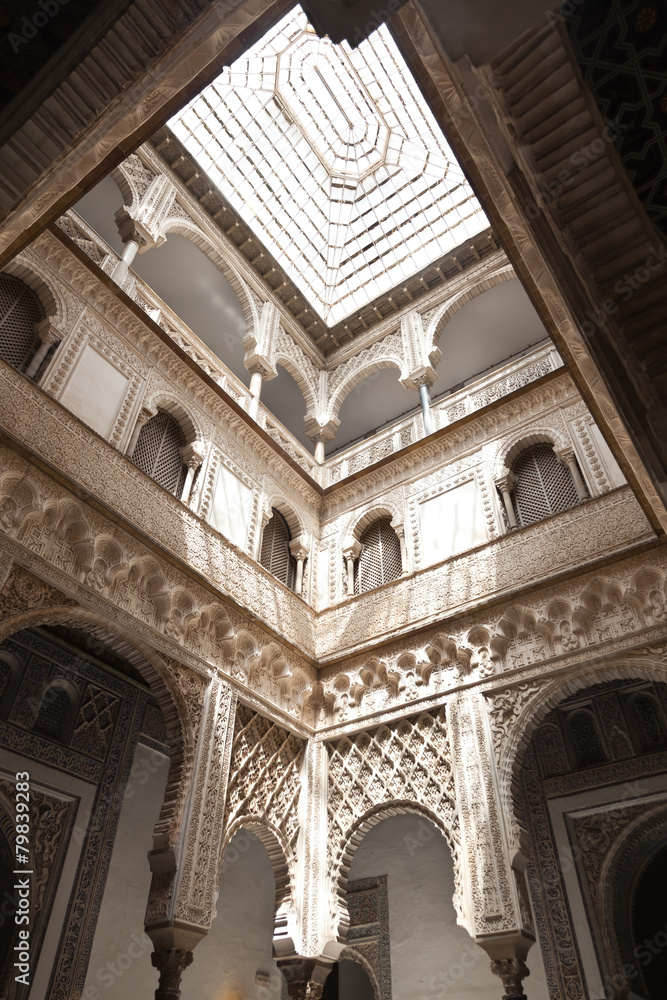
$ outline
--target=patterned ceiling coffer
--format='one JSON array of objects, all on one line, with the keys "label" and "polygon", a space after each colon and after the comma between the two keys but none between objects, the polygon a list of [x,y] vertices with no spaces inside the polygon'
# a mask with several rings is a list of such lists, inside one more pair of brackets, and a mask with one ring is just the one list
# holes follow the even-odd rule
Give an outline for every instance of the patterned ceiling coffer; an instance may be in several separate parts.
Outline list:
[{"label": "patterned ceiling coffer", "polygon": [[337,323],[489,226],[483,212],[388,30],[382,27],[354,50],[318,37],[298,7],[222,74],[168,124],[215,183],[327,324]]},{"label": "patterned ceiling coffer", "polygon": [[577,4],[575,13],[566,19],[569,36],[585,81],[591,90],[601,113],[609,125],[614,146],[649,218],[667,235],[667,76],[665,72],[665,60],[667,56],[667,6],[664,2],[649,4],[636,0],[613,0],[587,0],[582,4]]}]

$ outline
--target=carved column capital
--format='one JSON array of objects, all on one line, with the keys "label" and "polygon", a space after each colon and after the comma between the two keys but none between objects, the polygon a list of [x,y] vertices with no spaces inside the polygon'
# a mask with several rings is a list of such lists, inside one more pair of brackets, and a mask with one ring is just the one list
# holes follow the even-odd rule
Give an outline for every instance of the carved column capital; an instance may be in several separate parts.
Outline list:
[{"label": "carved column capital", "polygon": [[115,218],[119,233],[124,244],[131,242],[137,243],[139,253],[153,246],[154,242],[136,219],[131,216],[126,206],[124,206],[116,211]]},{"label": "carved column capital", "polygon": [[193,953],[184,949],[169,948],[171,949],[159,949],[151,954],[152,965],[159,970],[159,985],[155,995],[155,1000],[179,1000],[181,995],[180,986],[183,972],[193,961]]},{"label": "carved column capital", "polygon": [[181,448],[181,455],[184,463],[189,470],[196,471],[204,460],[206,453],[206,445],[202,442],[196,441]]},{"label": "carved column capital", "polygon": [[495,485],[502,493],[505,491],[511,492],[516,486],[516,477],[514,473],[510,471],[494,480]]},{"label": "carved column capital", "polygon": [[355,538],[348,538],[343,540],[343,544],[342,553],[345,560],[358,558],[361,551],[361,544],[359,540]]},{"label": "carved column capital", "polygon": [[63,339],[63,335],[54,324],[52,317],[48,317],[35,324],[35,333],[42,343],[50,346],[59,342]]},{"label": "carved column capital", "polygon": [[516,958],[496,959],[491,961],[491,971],[501,978],[505,992],[503,1000],[524,1000],[525,996],[522,984],[523,979],[529,975],[529,971],[523,960]]},{"label": "carved column capital", "polygon": [[332,963],[317,959],[290,958],[283,960],[278,960],[279,967],[287,984],[288,994],[291,1000],[321,1000],[324,985],[332,967]]},{"label": "carved column capital", "polygon": [[416,369],[408,374],[405,378],[400,378],[400,382],[405,388],[416,390],[423,386],[431,387],[437,380],[437,373],[432,366],[428,365]]}]

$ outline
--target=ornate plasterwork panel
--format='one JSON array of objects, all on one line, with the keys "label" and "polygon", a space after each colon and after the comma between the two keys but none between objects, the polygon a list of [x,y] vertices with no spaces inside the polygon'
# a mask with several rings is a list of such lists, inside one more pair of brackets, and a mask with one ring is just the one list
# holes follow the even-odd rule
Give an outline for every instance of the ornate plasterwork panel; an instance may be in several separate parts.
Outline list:
[{"label": "ornate plasterwork panel", "polygon": [[384,807],[391,806],[393,810],[417,811],[434,821],[444,833],[453,852],[459,895],[458,858],[459,832],[451,753],[444,708],[384,725],[327,743],[328,759],[328,877],[331,885],[332,921],[348,923],[343,900],[339,895],[339,886],[344,883],[354,850],[367,830],[384,815]]},{"label": "ornate plasterwork panel", "polygon": [[[172,912],[176,919],[200,927],[210,927],[217,892],[219,860],[223,834],[223,822],[232,749],[236,695],[223,681],[215,680],[212,685],[209,695],[205,722],[199,745],[200,755],[195,774],[192,805],[184,859],[178,874],[178,883],[174,888],[177,898]],[[168,901],[166,880],[159,879],[160,872],[151,890],[146,922],[154,921],[169,913],[169,909],[160,911]]]},{"label": "ornate plasterwork panel", "polygon": [[[621,489],[518,532],[506,535],[479,548],[391,584],[391,601],[386,586],[356,597],[337,607],[323,611],[318,624],[316,654],[324,663],[329,656],[355,652],[357,646],[373,640],[379,641],[401,630],[429,624],[439,618],[462,613],[491,594],[497,597],[521,586],[533,585],[539,581],[608,552],[630,547],[652,537],[652,533],[629,489]],[[540,553],[539,564],[535,558],[536,550]]]},{"label": "ornate plasterwork panel", "polygon": [[[40,592],[31,597],[31,583],[24,594],[15,580],[3,604],[3,614],[9,617],[43,605],[46,600],[65,608],[79,604],[115,621],[170,657],[178,658],[198,671],[222,668],[237,681],[268,697],[273,704],[282,703],[295,719],[310,711],[308,703],[315,687],[315,671],[300,655],[277,646],[271,635],[231,604],[221,603],[219,599],[92,509],[86,507],[36,470],[27,478],[25,463],[16,459],[13,472],[7,470],[0,478],[0,506],[8,510],[6,539],[20,547],[22,563],[42,575],[49,572],[56,590],[47,599]],[[13,463],[7,451],[2,468],[10,469]],[[272,592],[267,588],[264,597],[270,601]],[[16,566],[13,574],[24,572]]]},{"label": "ornate plasterwork panel", "polygon": [[301,793],[301,771],[305,749],[304,741],[240,703],[236,708],[229,784],[223,828],[223,848],[241,827],[252,830],[264,843],[270,858],[276,882],[277,935],[287,925],[292,929],[296,896],[297,868],[297,843],[300,831],[299,816],[299,801]]}]

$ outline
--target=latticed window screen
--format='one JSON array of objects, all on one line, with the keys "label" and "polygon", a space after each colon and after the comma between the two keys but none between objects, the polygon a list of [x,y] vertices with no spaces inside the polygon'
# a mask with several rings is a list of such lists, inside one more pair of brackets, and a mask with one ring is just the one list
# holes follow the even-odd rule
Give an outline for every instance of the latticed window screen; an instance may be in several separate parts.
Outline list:
[{"label": "latticed window screen", "polygon": [[355,565],[354,592],[360,594],[398,578],[402,570],[401,548],[399,539],[391,525],[391,519],[387,517],[374,521],[364,532],[361,537],[361,552]]},{"label": "latticed window screen", "polygon": [[44,313],[37,295],[21,281],[9,275],[0,275],[0,356],[17,369],[22,369],[32,353],[36,341],[35,324],[44,318]]},{"label": "latticed window screen", "polygon": [[63,688],[55,686],[48,689],[44,694],[34,726],[35,731],[52,739],[62,742],[66,741],[69,718],[72,704],[68,692]]},{"label": "latticed window screen", "polygon": [[133,456],[133,462],[160,485],[177,497],[181,494],[187,471],[182,459],[181,449],[185,444],[185,435],[178,421],[166,411],[161,410],[143,426],[140,432]]},{"label": "latticed window screen", "polygon": [[263,533],[260,559],[260,563],[279,580],[291,589],[293,588],[296,568],[295,560],[290,551],[289,546],[291,539],[288,525],[282,514],[277,510],[273,508],[271,517],[266,526]]},{"label": "latticed window screen", "polygon": [[516,483],[513,493],[517,521],[522,526],[528,525],[575,506],[579,501],[572,477],[566,466],[560,462],[549,444],[544,443],[532,446],[521,453],[514,463],[513,470],[516,477]]}]

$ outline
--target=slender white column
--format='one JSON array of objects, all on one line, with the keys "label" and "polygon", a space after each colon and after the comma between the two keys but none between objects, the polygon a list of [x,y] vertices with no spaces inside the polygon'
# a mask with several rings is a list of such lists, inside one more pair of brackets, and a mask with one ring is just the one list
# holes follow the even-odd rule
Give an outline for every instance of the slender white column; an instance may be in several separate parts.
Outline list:
[{"label": "slender white column", "polygon": [[434,425],[431,410],[430,385],[425,382],[419,385],[419,393],[422,413],[425,437],[434,432]]},{"label": "slender white column", "polygon": [[184,503],[189,503],[193,483],[196,472],[202,463],[204,458],[205,450],[201,445],[190,444],[181,449],[181,453],[183,460],[187,467],[187,473],[180,499]]},{"label": "slender white column", "polygon": [[61,340],[62,336],[58,330],[51,325],[51,321],[47,318],[36,325],[36,331],[40,339],[40,344],[25,373],[28,378],[33,378],[37,373],[50,347]]},{"label": "slender white column", "polygon": [[260,399],[263,380],[263,373],[258,369],[254,369],[251,374],[250,389],[251,398],[248,412],[252,419],[257,420]]},{"label": "slender white column", "polygon": [[510,530],[514,529],[518,527],[511,495],[511,492],[515,484],[515,478],[511,473],[496,481],[496,487],[500,490]]},{"label": "slender white column", "polygon": [[557,452],[557,456],[562,463],[566,465],[571,475],[579,501],[588,500],[588,494],[579,469],[573,450],[569,449]]},{"label": "slender white column", "polygon": [[139,241],[133,238],[126,241],[121,259],[112,272],[111,277],[118,284],[121,286],[134,260],[139,248]]},{"label": "slender white column", "polygon": [[315,439],[315,445],[314,456],[317,464],[322,465],[325,460],[325,439],[324,435],[318,435]]}]

